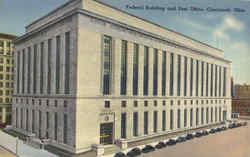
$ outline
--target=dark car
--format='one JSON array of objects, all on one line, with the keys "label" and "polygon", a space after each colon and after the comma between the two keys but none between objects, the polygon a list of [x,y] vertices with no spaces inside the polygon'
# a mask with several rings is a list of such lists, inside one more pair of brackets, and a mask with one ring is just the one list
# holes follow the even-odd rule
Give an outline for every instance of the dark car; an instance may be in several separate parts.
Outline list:
[{"label": "dark car", "polygon": [[137,156],[141,154],[141,150],[138,148],[133,148],[132,150],[127,153],[127,155],[128,157],[132,157]]},{"label": "dark car", "polygon": [[143,153],[147,153],[150,152],[155,151],[155,148],[154,147],[150,145],[146,145],[142,150]]},{"label": "dark car", "polygon": [[202,133],[198,132],[195,134],[195,137],[201,137],[202,135]]},{"label": "dark car", "polygon": [[244,123],[241,125],[245,126],[249,123],[245,122],[242,122]]},{"label": "dark car", "polygon": [[208,131],[206,130],[205,129],[202,133],[203,136],[209,135]]},{"label": "dark car", "polygon": [[155,147],[155,148],[160,149],[166,147],[166,144],[163,142],[159,142]]},{"label": "dark car", "polygon": [[193,139],[193,134],[187,134],[186,139],[188,140]]},{"label": "dark car", "polygon": [[184,137],[180,137],[175,141],[178,143],[185,142],[186,140],[186,138]]},{"label": "dark car", "polygon": [[173,139],[170,139],[167,143],[166,141],[166,145],[170,145],[169,146],[177,144],[175,143],[177,142]]},{"label": "dark car", "polygon": [[114,157],[126,157],[126,156],[123,152],[120,152],[116,153]]},{"label": "dark car", "polygon": [[208,132],[211,134],[217,133],[216,132],[216,130],[214,129],[212,129]]},{"label": "dark car", "polygon": [[216,132],[221,132],[222,130],[222,128],[216,128],[216,130],[215,128]]}]

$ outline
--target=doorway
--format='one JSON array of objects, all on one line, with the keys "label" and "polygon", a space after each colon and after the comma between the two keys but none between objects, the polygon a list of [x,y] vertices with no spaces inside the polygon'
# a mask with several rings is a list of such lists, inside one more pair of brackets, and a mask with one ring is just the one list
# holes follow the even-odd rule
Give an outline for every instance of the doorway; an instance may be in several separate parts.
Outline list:
[{"label": "doorway", "polygon": [[102,123],[100,126],[100,144],[106,145],[111,144],[113,144],[113,123]]}]

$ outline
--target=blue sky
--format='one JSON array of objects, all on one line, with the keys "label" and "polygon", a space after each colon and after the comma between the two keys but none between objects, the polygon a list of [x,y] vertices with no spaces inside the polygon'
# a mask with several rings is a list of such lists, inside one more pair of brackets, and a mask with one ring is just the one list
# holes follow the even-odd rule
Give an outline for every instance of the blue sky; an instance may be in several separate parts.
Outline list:
[{"label": "blue sky", "polygon": [[[236,83],[246,83],[250,84],[250,37],[250,0],[192,0],[100,0],[123,10],[164,26],[172,30],[176,31],[213,46],[224,50],[225,54],[225,58],[232,61],[232,71],[234,79]],[[0,32],[4,32],[19,35],[24,34],[24,29],[26,25],[64,3],[68,0],[27,0],[23,1],[11,0],[0,0],[0,17],[1,21],[0,26]],[[155,11],[128,9],[126,5],[135,5],[139,6],[143,5],[165,7],[169,7],[178,6],[190,8],[192,6],[206,9],[208,7],[229,9],[240,8],[246,11],[244,12],[212,12],[204,11],[200,12],[190,11],[169,11],[153,10]]]}]

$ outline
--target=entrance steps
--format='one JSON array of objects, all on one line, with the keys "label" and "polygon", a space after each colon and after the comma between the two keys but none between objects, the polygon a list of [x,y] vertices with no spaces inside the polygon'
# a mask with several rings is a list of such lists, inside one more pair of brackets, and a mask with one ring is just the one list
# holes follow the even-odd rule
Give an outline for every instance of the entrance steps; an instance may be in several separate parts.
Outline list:
[{"label": "entrance steps", "polygon": [[121,151],[120,147],[116,145],[107,145],[109,146],[104,146],[104,155],[114,154]]}]

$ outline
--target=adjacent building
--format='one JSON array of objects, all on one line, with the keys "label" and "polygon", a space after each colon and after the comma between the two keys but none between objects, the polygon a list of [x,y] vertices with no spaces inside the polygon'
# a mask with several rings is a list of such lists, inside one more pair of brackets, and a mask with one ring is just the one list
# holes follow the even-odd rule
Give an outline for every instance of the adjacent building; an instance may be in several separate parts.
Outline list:
[{"label": "adjacent building", "polygon": [[223,51],[196,40],[120,10],[99,1],[91,0],[72,0],[27,26],[26,33],[15,41],[15,82],[13,116],[13,129],[20,133],[27,135],[33,134],[36,139],[49,139],[49,144],[61,149],[75,153],[85,152],[91,149],[92,144],[111,145],[122,139],[127,142],[138,141],[188,129],[191,129],[218,123],[231,118],[231,62],[225,59]]},{"label": "adjacent building", "polygon": [[240,84],[236,84],[234,87],[234,93],[232,101],[232,112],[237,113],[239,113],[240,116],[250,116],[250,85],[245,84],[241,85]]},{"label": "adjacent building", "polygon": [[12,112],[11,108],[12,104],[13,85],[13,81],[14,75],[13,77],[14,67],[14,51],[13,40],[17,38],[17,36],[3,33],[0,33],[0,122],[2,123],[11,124],[11,112]]}]

